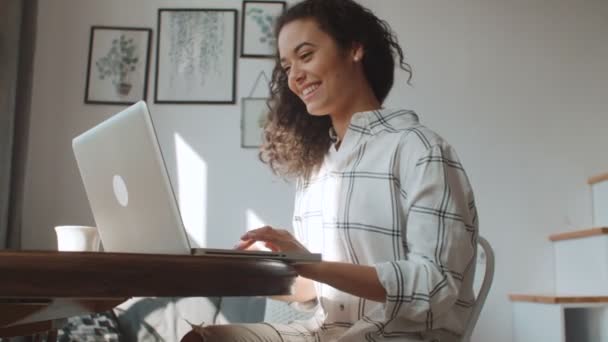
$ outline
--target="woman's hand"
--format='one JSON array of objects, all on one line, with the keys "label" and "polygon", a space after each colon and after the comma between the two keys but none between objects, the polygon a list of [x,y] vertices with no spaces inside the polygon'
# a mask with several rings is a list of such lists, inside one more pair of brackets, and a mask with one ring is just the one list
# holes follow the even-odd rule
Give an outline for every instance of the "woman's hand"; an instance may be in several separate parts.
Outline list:
[{"label": "woman's hand", "polygon": [[[310,253],[292,234],[285,230],[281,229],[276,229],[268,226],[252,230],[244,234],[241,238],[241,240],[234,248],[241,250],[261,250],[255,243],[260,242],[266,247],[273,251],[286,251],[302,253]],[[294,294],[281,296],[272,296],[271,298],[290,302],[294,301],[299,302],[304,302],[316,298],[316,292],[312,281],[301,277],[297,277],[293,288]],[[297,273],[301,274],[301,265],[293,265]]]},{"label": "woman's hand", "polygon": [[241,236],[241,240],[235,247],[235,249],[243,250],[248,248],[258,241],[262,242],[265,246],[273,251],[285,251],[305,253],[309,253],[309,251],[298,241],[295,238],[291,233],[283,229],[276,229],[269,226],[264,226],[250,231]]},{"label": "woman's hand", "polygon": [[[379,302],[386,302],[386,291],[380,281],[374,266],[361,265],[339,262],[332,262],[322,261],[315,263],[296,263],[292,265],[296,271],[301,277],[327,284],[335,288],[356,296]],[[234,247],[241,250],[250,248],[255,242],[261,241],[267,247],[274,251],[286,251],[302,253],[311,253],[287,231],[282,229],[275,229],[269,226],[265,226],[248,232],[241,237],[241,241]],[[314,298],[314,296],[306,294],[306,299]],[[316,295],[313,290],[312,294]]]}]

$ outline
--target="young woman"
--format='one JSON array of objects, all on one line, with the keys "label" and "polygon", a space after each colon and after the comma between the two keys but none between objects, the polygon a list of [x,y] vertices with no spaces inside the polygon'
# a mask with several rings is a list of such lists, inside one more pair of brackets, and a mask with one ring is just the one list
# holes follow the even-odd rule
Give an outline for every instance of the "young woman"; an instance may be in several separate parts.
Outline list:
[{"label": "young woman", "polygon": [[267,324],[208,326],[188,334],[183,341],[439,341],[456,341],[462,332],[472,304],[477,234],[477,216],[471,186],[453,148],[437,134],[420,124],[417,115],[409,110],[383,108],[382,104],[393,85],[395,62],[411,76],[411,70],[389,26],[370,11],[351,0],[305,0],[292,7],[278,20],[276,29],[278,54],[271,84],[272,98],[261,157],[276,173],[296,180],[297,188],[294,217],[295,237],[284,229],[265,227],[245,233],[237,247],[243,249],[260,240],[272,249],[323,253],[323,263],[296,265],[299,274],[294,295],[281,297],[300,308],[315,311],[314,318],[285,325]]}]

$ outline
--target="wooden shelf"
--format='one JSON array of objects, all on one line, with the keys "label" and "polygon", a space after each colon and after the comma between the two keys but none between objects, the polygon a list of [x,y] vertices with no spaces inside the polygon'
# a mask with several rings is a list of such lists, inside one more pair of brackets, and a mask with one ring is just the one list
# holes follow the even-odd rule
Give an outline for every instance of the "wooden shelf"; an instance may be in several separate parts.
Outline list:
[{"label": "wooden shelf", "polygon": [[[605,314],[608,310],[608,296],[562,294],[566,292],[548,292],[539,294],[510,294],[511,304],[513,315],[513,342],[527,342],[550,341],[572,342],[581,341],[581,336],[608,336],[608,327],[603,324]],[[588,339],[582,338],[589,341],[604,340],[604,338]]]},{"label": "wooden shelf", "polygon": [[551,304],[561,304],[584,303],[608,303],[608,296],[575,296],[553,295],[540,295],[518,294],[510,294],[509,297],[511,301],[516,302],[529,302]]},{"label": "wooden shelf", "polygon": [[590,185],[604,181],[608,181],[608,173],[603,173],[589,178],[587,182]]},{"label": "wooden shelf", "polygon": [[549,236],[549,240],[554,241],[566,240],[573,239],[582,238],[600,235],[608,234],[608,227],[598,227],[594,228],[562,233],[554,234]]}]

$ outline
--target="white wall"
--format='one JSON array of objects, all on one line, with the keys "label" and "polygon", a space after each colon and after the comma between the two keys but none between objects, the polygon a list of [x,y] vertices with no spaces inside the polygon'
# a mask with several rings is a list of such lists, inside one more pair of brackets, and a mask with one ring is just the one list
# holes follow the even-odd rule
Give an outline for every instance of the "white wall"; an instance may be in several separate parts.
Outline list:
[{"label": "white wall", "polygon": [[[229,247],[235,244],[246,225],[246,212],[249,208],[267,223],[285,227],[290,226],[292,206],[292,188],[288,183],[274,178],[264,165],[257,162],[257,151],[240,149],[240,106],[166,105],[153,105],[157,9],[179,7],[234,8],[240,10],[241,1],[166,1],[132,0],[94,1],[54,0],[41,2],[33,94],[30,152],[23,237],[24,248],[55,248],[53,225],[74,223],[94,224],[71,149],[71,139],[124,107],[103,105],[85,105],[83,101],[86,76],[90,25],[149,27],[153,29],[153,37],[148,94],[151,112],[159,130],[159,137],[163,151],[168,160],[169,172],[177,190],[187,187],[185,179],[178,179],[177,174],[188,170],[187,166],[179,170],[177,164],[176,141],[181,141],[195,152],[206,167],[206,174],[195,175],[200,186],[207,186],[206,206],[189,210],[199,210],[205,222],[197,228],[222,232],[207,235],[208,246]],[[273,63],[268,60],[238,59],[237,99],[247,96],[260,70],[265,70],[268,75]],[[186,152],[185,159],[191,159]]]},{"label": "white wall", "polygon": [[[416,109],[423,122],[445,136],[458,150],[476,191],[482,233],[494,246],[497,258],[495,283],[475,334],[475,341],[511,341],[511,315],[507,295],[511,292],[540,292],[553,290],[553,259],[548,234],[586,226],[591,224],[590,194],[585,182],[588,176],[608,170],[604,134],[608,125],[608,20],[608,2],[601,0],[360,0],[393,25],[415,71],[414,87],[404,86],[402,73],[386,105]],[[28,167],[22,244],[26,248],[55,248],[52,226],[73,223],[94,224],[71,151],[71,138],[118,111],[120,107],[83,104],[90,25],[146,26],[156,31],[156,10],[160,7],[228,7],[240,9],[240,1],[169,0],[56,0],[40,2]],[[239,149],[239,106],[150,105],[159,129],[163,151],[167,155],[173,183],[186,182],[178,179],[174,134],[179,134],[207,165],[205,222],[198,228],[209,229],[208,246],[231,247],[246,224],[246,209],[252,209],[267,223],[288,227],[292,205],[292,187],[274,178],[257,160],[256,151]],[[238,59],[238,99],[247,95],[259,68],[271,69],[271,62]],[[149,100],[153,98],[154,76],[150,73]]]}]

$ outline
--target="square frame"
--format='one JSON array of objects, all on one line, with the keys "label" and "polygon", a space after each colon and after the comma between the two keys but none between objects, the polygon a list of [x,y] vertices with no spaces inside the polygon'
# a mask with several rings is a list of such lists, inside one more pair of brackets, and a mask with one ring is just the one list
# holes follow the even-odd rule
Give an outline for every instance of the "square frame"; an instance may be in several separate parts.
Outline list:
[{"label": "square frame", "polygon": [[271,58],[275,56],[276,52],[276,44],[274,37],[274,25],[276,18],[285,11],[286,5],[286,1],[265,1],[245,0],[242,4],[242,23],[241,28],[242,32],[241,39],[241,57],[250,58]]},{"label": "square frame", "polygon": [[138,101],[147,99],[147,91],[152,30],[148,28],[107,26],[91,26],[84,103],[89,104],[110,104],[131,105]]},{"label": "square frame", "polygon": [[269,98],[253,97],[242,98],[241,109],[241,148],[259,148],[263,141],[263,125],[265,117],[269,110],[267,102]]},{"label": "square frame", "polygon": [[236,83],[237,27],[238,14],[236,9],[176,8],[160,8],[158,12],[156,57],[155,90],[154,102],[164,104],[236,104]]}]

